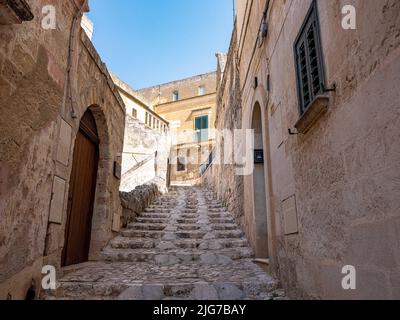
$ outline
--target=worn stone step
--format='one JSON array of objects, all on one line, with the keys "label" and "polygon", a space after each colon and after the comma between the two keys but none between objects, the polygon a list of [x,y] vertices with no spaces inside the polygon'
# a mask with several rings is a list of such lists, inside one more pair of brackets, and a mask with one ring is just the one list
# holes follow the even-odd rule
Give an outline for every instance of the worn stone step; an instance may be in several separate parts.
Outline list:
[{"label": "worn stone step", "polygon": [[207,241],[203,241],[200,243],[198,248],[204,250],[218,250],[226,248],[234,248],[245,247],[249,248],[247,239],[239,238],[223,238],[219,239],[214,239]]},{"label": "worn stone step", "polygon": [[214,239],[209,241],[196,239],[192,239],[184,240],[186,239],[176,240],[172,242],[175,247],[185,249],[190,249],[213,250],[217,250],[225,248],[229,248],[248,247],[248,243],[246,239]]},{"label": "worn stone step", "polygon": [[226,211],[226,207],[225,207],[220,203],[211,203],[213,204],[208,204],[207,206],[209,210],[218,209],[225,209]]},{"label": "worn stone step", "polygon": [[118,236],[120,237],[115,238],[110,242],[109,247],[116,249],[151,249],[155,248],[156,244],[156,242],[152,239],[145,239],[139,238],[135,239],[124,237]]},{"label": "worn stone step", "polygon": [[189,206],[187,205],[184,210],[187,211],[189,211],[194,210],[192,211],[197,212],[198,208],[198,206],[196,205],[191,205]]},{"label": "worn stone step", "polygon": [[192,219],[186,218],[187,219],[183,218],[179,218],[175,221],[179,224],[193,224],[197,223],[198,219],[196,218]]},{"label": "worn stone step", "polygon": [[206,234],[206,232],[200,231],[180,231],[175,233],[178,239],[202,239]]},{"label": "worn stone step", "polygon": [[170,213],[171,210],[170,209],[162,208],[146,208],[144,212],[151,213]]},{"label": "worn stone step", "polygon": [[227,219],[232,218],[232,215],[229,213],[225,211],[226,212],[210,212],[208,213],[208,217],[211,219]]},{"label": "worn stone step", "polygon": [[276,293],[279,283],[262,270],[262,268],[253,262],[254,254],[243,233],[235,222],[234,218],[218,199],[212,191],[197,187],[184,188],[176,187],[174,191],[159,198],[144,212],[137,216],[135,220],[104,248],[98,261],[64,268],[59,288],[52,294],[45,294],[44,298],[51,299],[81,300],[92,299],[106,300],[111,299],[127,299],[176,300],[186,299],[211,300],[273,299],[276,295],[280,299],[284,298],[282,291]]},{"label": "worn stone step", "polygon": [[221,207],[217,208],[211,208],[207,210],[209,211],[207,212],[212,213],[227,212],[227,209],[224,207]]},{"label": "worn stone step", "polygon": [[153,230],[157,231],[161,231],[165,229],[166,227],[166,225],[165,224],[153,223],[130,223],[132,224],[128,224],[127,228],[129,229],[140,230],[149,230],[153,231]]},{"label": "worn stone step", "polygon": [[272,281],[250,282],[244,282],[240,283],[234,282],[209,283],[200,281],[195,283],[184,283],[162,284],[158,283],[152,284],[135,284],[123,286],[115,286],[111,289],[108,287],[112,284],[99,284],[99,283],[83,285],[75,283],[62,283],[60,288],[54,293],[45,297],[44,300],[62,300],[66,301],[71,300],[94,301],[99,300],[159,300],[163,301],[172,300],[189,300],[202,301],[219,300],[223,301],[240,300],[272,300],[279,297],[276,293],[277,284]]},{"label": "worn stone step", "polygon": [[197,262],[201,264],[229,264],[233,262],[231,261],[245,258],[251,258],[253,253],[249,248],[222,249],[217,252],[210,252],[207,250],[192,250],[184,251],[177,249],[164,250],[152,249],[121,249],[107,248],[101,253],[102,259],[108,262],[139,262],[154,263],[158,265],[163,265],[165,266],[177,264]]},{"label": "worn stone step", "polygon": [[137,217],[141,218],[156,219],[168,219],[170,218],[170,214],[160,213],[142,213]]},{"label": "worn stone step", "polygon": [[198,211],[198,209],[183,209],[182,213],[185,214],[196,214]]},{"label": "worn stone step", "polygon": [[244,236],[242,232],[243,231],[237,230],[229,230],[227,231],[218,231],[214,232],[214,234],[217,239],[220,238],[241,238]]},{"label": "worn stone step", "polygon": [[192,224],[179,224],[177,227],[178,230],[185,231],[189,231],[200,230],[201,228],[201,226],[200,225]]},{"label": "worn stone step", "polygon": [[152,205],[157,206],[165,206],[172,207],[176,206],[176,201],[168,200],[157,200],[153,202]]},{"label": "worn stone step", "polygon": [[234,221],[233,217],[229,217],[225,218],[211,218],[209,219],[211,224],[227,224],[234,223]]},{"label": "worn stone step", "polygon": [[169,220],[170,219],[162,218],[146,218],[139,216],[134,220],[138,223],[143,223],[160,224],[167,224]]},{"label": "worn stone step", "polygon": [[58,288],[54,291],[52,290],[46,291],[46,295],[41,298],[47,300],[57,299],[58,300],[93,300],[116,299],[123,292],[129,287],[123,284],[117,283],[88,282],[63,282],[58,284]]},{"label": "worn stone step", "polygon": [[164,232],[162,231],[139,230],[137,230],[127,229],[121,231],[121,235],[124,237],[135,238],[150,238],[157,239],[161,238],[164,234]]},{"label": "worn stone step", "polygon": [[199,215],[197,214],[189,214],[183,213],[185,214],[180,214],[179,217],[185,219],[198,219],[199,217]]},{"label": "worn stone step", "polygon": [[117,263],[95,262],[78,266],[75,271],[66,275],[59,281],[57,291],[45,291],[42,299],[75,299],[80,300],[95,299],[147,300],[191,299],[196,300],[239,300],[252,299],[267,300],[284,296],[284,292],[278,289],[280,283],[263,271],[249,259],[234,260],[229,264],[202,265],[196,262],[187,264],[166,266],[147,263]]},{"label": "worn stone step", "polygon": [[212,227],[213,230],[219,230],[217,231],[224,230],[239,230],[237,225],[235,224],[230,223],[228,224],[213,224]]}]

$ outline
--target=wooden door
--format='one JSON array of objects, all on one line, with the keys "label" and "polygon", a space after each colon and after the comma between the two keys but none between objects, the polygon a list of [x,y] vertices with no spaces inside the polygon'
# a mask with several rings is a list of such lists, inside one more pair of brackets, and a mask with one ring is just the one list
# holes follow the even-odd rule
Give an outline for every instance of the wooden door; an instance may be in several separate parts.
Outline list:
[{"label": "wooden door", "polygon": [[98,147],[99,143],[95,121],[90,111],[87,111],[83,117],[80,125],[80,129],[77,135],[74,149],[73,162],[68,198],[67,217],[67,221],[65,233],[65,243],[62,258],[62,265],[65,266],[76,264],[88,261],[91,235],[93,209],[94,203],[98,165],[99,149]]}]

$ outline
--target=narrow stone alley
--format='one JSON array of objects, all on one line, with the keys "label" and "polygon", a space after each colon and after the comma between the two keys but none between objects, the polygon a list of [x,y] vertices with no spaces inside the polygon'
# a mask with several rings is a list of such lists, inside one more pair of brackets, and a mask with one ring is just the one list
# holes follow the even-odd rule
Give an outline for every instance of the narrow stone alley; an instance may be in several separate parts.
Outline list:
[{"label": "narrow stone alley", "polygon": [[197,187],[173,187],[171,191],[158,199],[117,237],[103,250],[101,261],[91,262],[64,268],[64,275],[59,281],[57,291],[46,292],[45,299],[91,299],[156,300],[185,299],[201,300],[284,299],[283,291],[279,289],[279,283],[261,268],[253,262],[253,254],[244,235],[234,221],[231,215],[208,189]]},{"label": "narrow stone alley", "polygon": [[[294,0],[160,1],[22,0],[0,0],[0,300],[345,300],[400,300],[400,0]],[[138,307],[125,308],[137,315]]]}]

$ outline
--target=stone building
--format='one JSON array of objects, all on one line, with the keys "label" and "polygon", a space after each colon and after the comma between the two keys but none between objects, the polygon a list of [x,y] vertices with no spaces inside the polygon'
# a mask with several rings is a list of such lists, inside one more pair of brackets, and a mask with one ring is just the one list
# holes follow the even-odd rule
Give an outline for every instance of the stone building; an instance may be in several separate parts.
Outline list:
[{"label": "stone building", "polygon": [[169,123],[154,111],[154,107],[127,84],[113,74],[112,78],[124,102],[126,109],[126,120],[124,146],[122,157],[122,177],[120,190],[124,192],[129,192],[133,190],[137,187],[155,180],[161,192],[165,192],[169,183],[169,168],[170,146]]},{"label": "stone building", "polygon": [[213,133],[215,119],[216,79],[216,73],[213,72],[148,88],[143,89],[136,91],[145,101],[149,101],[157,114],[168,121],[170,125],[172,139],[171,162],[171,182],[180,183],[185,183],[192,182],[200,177],[200,165],[207,161],[212,150],[214,142],[214,131]]},{"label": "stone building", "polygon": [[168,131],[169,123],[154,111],[154,105],[127,84],[116,76],[117,75],[112,75],[113,80],[125,104],[126,108],[126,114],[132,118],[137,119],[147,127],[155,130],[161,133],[165,133]]},{"label": "stone building", "polygon": [[[400,217],[399,213],[400,143],[399,87],[400,79],[400,2],[395,0],[353,0],[345,2],[337,0],[294,0],[290,1],[238,0],[236,26],[225,67],[218,82],[216,129],[233,128],[254,129],[255,149],[262,150],[263,161],[256,164],[253,174],[235,178],[232,166],[213,164],[205,175],[204,182],[214,188],[220,197],[232,208],[238,207],[236,214],[258,256],[269,260],[271,269],[278,275],[290,296],[296,298],[389,299],[400,299],[399,285],[400,275]],[[357,290],[344,290],[342,286],[343,266],[355,266]],[[342,20],[348,21],[349,15],[341,13],[344,4],[354,6],[356,15],[356,29],[343,29]],[[239,204],[243,202],[243,214]]]},{"label": "stone building", "polygon": [[[27,295],[31,297],[40,290],[42,265],[63,266],[96,258],[100,251],[119,229],[122,210],[119,197],[120,174],[125,118],[124,104],[106,68],[86,34],[79,25],[83,12],[88,10],[87,1],[79,0],[69,1],[13,0],[0,2],[0,127],[1,131],[0,146],[0,299],[24,299]],[[55,17],[53,29],[51,21]]]}]

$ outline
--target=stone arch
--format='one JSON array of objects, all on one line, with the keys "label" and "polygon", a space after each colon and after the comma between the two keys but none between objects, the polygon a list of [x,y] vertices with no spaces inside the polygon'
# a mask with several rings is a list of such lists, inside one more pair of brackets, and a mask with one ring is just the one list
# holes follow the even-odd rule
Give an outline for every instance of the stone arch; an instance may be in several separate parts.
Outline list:
[{"label": "stone arch", "polygon": [[[265,211],[267,228],[266,229],[265,236],[268,244],[267,255],[270,259],[274,259],[276,248],[275,250],[276,243],[275,242],[276,236],[274,210],[273,211],[272,183],[270,155],[269,127],[268,102],[268,96],[267,92],[261,83],[255,90],[250,104],[246,106],[243,111],[242,125],[244,129],[252,129],[253,125],[253,118],[255,109],[259,107],[261,122],[261,129],[262,145],[264,156],[263,176],[265,189],[263,193],[265,201]],[[245,206],[244,204],[246,230],[253,246],[257,253],[257,234],[254,201],[255,186],[254,185],[254,174],[244,177],[245,192],[244,197]]]},{"label": "stone arch", "polygon": [[92,112],[95,119],[99,138],[99,161],[97,177],[96,189],[92,222],[92,233],[90,246],[89,257],[95,257],[104,246],[112,234],[113,214],[107,204],[110,197],[110,192],[108,187],[112,178],[113,162],[110,151],[110,134],[109,129],[103,109],[98,104],[93,104],[87,108]]},{"label": "stone arch", "polygon": [[93,212],[91,237],[89,255],[89,259],[94,259],[98,258],[101,251],[112,237],[113,233],[112,229],[113,225],[113,208],[111,204],[112,190],[119,188],[113,185],[113,164],[114,160],[112,156],[112,147],[110,144],[111,136],[109,120],[110,116],[106,107],[106,103],[104,91],[99,89],[99,84],[90,86],[81,90],[80,97],[80,106],[78,110],[75,110],[77,118],[76,124],[78,129],[80,120],[87,110],[90,110],[95,120],[99,141],[99,154],[97,178]]}]

